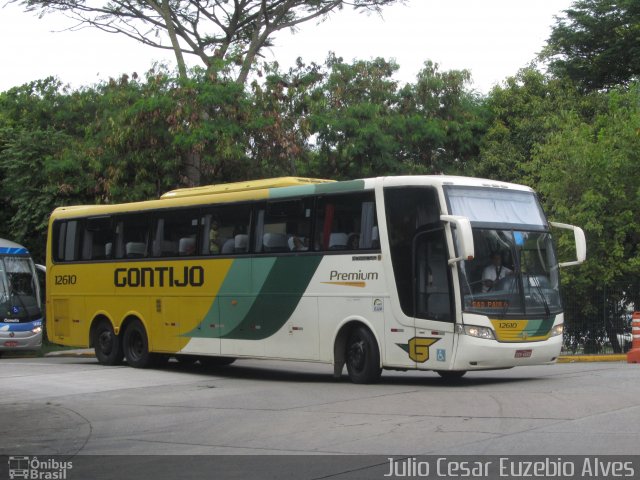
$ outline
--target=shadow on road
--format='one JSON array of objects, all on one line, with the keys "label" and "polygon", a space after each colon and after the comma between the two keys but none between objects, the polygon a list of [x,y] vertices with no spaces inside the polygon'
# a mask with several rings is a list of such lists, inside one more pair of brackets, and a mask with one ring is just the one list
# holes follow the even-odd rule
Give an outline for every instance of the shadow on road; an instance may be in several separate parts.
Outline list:
[{"label": "shadow on road", "polygon": [[[270,382],[275,381],[297,383],[350,383],[345,370],[340,378],[334,378],[331,371],[331,366],[327,365],[327,372],[313,372],[296,370],[295,363],[291,363],[291,368],[281,365],[260,367],[245,365],[240,361],[232,365],[223,367],[204,367],[198,364],[192,365],[185,365],[171,362],[158,370],[182,371],[209,377],[213,376],[231,379],[241,379]],[[511,384],[524,381],[530,382],[539,379],[535,376],[521,375],[517,376],[501,377],[499,371],[484,371],[468,372],[465,377],[453,379],[440,378],[435,372],[427,371],[422,372],[414,371],[403,372],[397,371],[384,371],[377,385],[453,387],[471,387],[488,385]],[[354,388],[360,386],[354,384]]]}]

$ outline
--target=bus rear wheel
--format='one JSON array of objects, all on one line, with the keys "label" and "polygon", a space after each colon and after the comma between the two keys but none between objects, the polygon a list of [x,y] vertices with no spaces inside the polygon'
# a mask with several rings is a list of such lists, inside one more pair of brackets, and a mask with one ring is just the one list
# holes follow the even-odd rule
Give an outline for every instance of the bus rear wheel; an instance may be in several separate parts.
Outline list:
[{"label": "bus rear wheel", "polygon": [[109,366],[116,365],[122,362],[123,356],[122,345],[119,338],[115,333],[110,322],[103,320],[96,325],[93,333],[93,337],[92,341],[94,346],[95,355],[100,364]]},{"label": "bus rear wheel", "polygon": [[366,327],[358,326],[352,330],[349,336],[346,347],[346,364],[349,377],[352,382],[358,384],[366,384],[378,382],[381,374],[380,361],[380,355],[376,340],[370,330]]},{"label": "bus rear wheel", "polygon": [[154,362],[154,356],[149,351],[148,337],[144,326],[138,320],[134,320],[125,330],[122,343],[123,345],[124,356],[128,364],[135,368],[146,368],[152,366]]}]

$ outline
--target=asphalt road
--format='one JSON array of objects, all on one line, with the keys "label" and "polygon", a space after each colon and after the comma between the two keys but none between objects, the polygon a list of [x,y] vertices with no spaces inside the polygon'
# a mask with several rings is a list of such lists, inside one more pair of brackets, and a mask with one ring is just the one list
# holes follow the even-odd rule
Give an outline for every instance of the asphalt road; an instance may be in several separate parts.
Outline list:
[{"label": "asphalt road", "polygon": [[93,359],[79,358],[0,359],[0,455],[35,454],[62,455],[89,454],[315,454],[319,453],[391,455],[440,454],[637,454],[640,441],[640,366],[623,363],[582,363],[520,368],[504,371],[470,373],[458,382],[446,383],[431,372],[385,372],[378,385],[353,385],[345,378],[335,382],[329,366],[304,363],[244,360],[218,371],[172,364],[160,370],[137,370],[126,366],[103,367]]}]

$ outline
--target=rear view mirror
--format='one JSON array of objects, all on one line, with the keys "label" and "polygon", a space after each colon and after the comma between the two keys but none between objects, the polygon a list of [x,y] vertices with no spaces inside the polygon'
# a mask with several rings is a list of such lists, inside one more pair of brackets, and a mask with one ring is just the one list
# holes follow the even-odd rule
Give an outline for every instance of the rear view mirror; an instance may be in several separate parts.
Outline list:
[{"label": "rear view mirror", "polygon": [[460,261],[473,260],[475,253],[472,229],[470,221],[467,217],[451,215],[441,215],[440,217],[441,221],[449,223],[456,227],[456,237],[458,252],[458,257],[449,260],[449,264],[450,264]]},{"label": "rear view mirror", "polygon": [[553,227],[573,231],[576,251],[576,261],[564,262],[558,263],[559,267],[578,265],[584,262],[586,258],[586,240],[584,232],[580,227],[562,223],[552,222],[548,223]]}]

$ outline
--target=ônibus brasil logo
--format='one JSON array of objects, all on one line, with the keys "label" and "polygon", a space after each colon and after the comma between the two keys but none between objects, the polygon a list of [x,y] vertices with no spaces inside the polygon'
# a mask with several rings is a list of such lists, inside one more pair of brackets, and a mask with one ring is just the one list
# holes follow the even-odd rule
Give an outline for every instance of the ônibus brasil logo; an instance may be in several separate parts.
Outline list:
[{"label": "\u00f4nibus brasil logo", "polygon": [[67,480],[67,471],[73,468],[72,462],[68,461],[62,461],[49,458],[45,460],[41,460],[37,457],[21,456],[10,456],[8,460],[9,468],[9,476],[10,480],[17,479],[40,480]]}]

